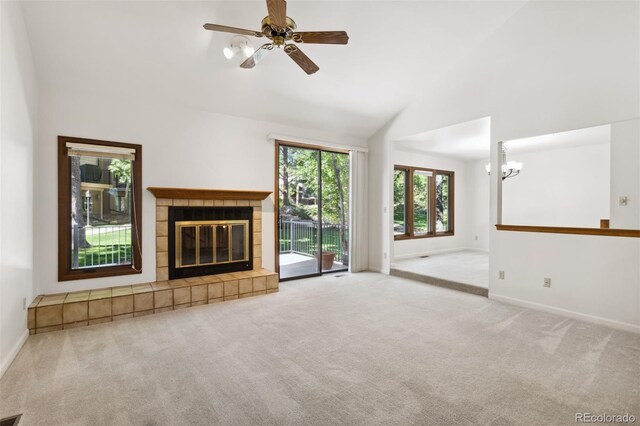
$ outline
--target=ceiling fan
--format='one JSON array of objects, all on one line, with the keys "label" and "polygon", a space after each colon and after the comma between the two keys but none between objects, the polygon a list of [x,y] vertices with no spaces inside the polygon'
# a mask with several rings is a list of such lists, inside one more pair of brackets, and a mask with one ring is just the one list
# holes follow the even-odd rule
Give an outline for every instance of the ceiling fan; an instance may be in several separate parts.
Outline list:
[{"label": "ceiling fan", "polygon": [[272,42],[265,43],[240,65],[243,68],[254,68],[274,47],[281,48],[290,57],[308,74],[312,74],[318,71],[319,67],[300,50],[292,41],[297,43],[332,44],[347,44],[349,37],[345,31],[302,32],[296,32],[297,27],[295,22],[286,15],[286,0],[267,0],[268,16],[262,20],[261,31],[255,31],[208,23],[203,26],[208,30],[259,37],[265,37]]}]

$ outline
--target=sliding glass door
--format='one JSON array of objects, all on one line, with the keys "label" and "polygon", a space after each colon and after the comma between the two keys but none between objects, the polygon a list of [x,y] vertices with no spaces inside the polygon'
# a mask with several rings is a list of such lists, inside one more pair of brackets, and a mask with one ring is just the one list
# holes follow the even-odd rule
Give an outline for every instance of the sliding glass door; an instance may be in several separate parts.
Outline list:
[{"label": "sliding glass door", "polygon": [[349,205],[349,154],[278,142],[277,146],[278,184],[278,213],[277,240],[279,273],[282,280],[319,275],[325,272],[344,271],[348,269]]}]

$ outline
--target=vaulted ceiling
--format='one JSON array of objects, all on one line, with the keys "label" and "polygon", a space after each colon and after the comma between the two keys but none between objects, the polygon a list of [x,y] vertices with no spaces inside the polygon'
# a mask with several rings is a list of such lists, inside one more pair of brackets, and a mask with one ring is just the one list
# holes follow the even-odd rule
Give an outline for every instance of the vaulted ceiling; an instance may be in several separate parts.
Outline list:
[{"label": "vaulted ceiling", "polygon": [[[187,1],[23,1],[26,22],[41,85],[45,88],[85,91],[96,94],[107,93],[114,96],[147,98],[227,114],[314,128],[329,128],[336,132],[367,138],[411,102],[422,88],[436,82],[466,54],[495,31],[522,6],[523,1],[344,1],[340,2],[288,0],[288,15],[296,21],[300,31],[329,30],[346,30],[350,37],[348,46],[302,45],[303,51],[321,67],[318,73],[308,76],[282,52],[274,52],[252,70],[240,69],[238,58],[226,60],[221,51],[233,35],[206,31],[201,26],[208,22],[259,30],[261,20],[266,14],[265,1],[201,2]],[[252,39],[252,46],[258,48],[264,39]]]}]

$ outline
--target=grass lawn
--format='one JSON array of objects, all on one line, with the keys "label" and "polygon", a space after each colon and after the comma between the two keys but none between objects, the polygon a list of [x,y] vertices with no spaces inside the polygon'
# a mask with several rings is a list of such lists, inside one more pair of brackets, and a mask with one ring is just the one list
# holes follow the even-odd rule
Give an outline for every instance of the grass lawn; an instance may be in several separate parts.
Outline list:
[{"label": "grass lawn", "polygon": [[131,226],[103,226],[86,228],[86,240],[92,246],[86,249],[80,249],[78,255],[78,263],[79,267],[97,266],[112,264],[126,264],[131,262],[132,253],[131,240]]}]

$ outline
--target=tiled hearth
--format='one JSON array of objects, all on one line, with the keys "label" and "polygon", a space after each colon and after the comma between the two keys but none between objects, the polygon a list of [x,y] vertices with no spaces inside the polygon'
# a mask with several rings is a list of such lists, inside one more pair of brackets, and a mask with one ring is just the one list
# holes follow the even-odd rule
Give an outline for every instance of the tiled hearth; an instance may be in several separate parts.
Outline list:
[{"label": "tiled hearth", "polygon": [[50,295],[38,296],[28,308],[28,327],[31,334],[53,331],[102,323],[152,314],[200,305],[208,304],[277,292],[279,287],[278,275],[270,271],[262,269],[257,270],[157,282]]},{"label": "tiled hearth", "polygon": [[[38,295],[28,309],[28,326],[30,334],[41,333],[108,322],[178,309],[277,292],[279,287],[279,278],[276,273],[262,268],[262,201],[272,193],[264,191],[238,191],[168,188],[148,188],[156,197],[156,282],[49,295]],[[168,229],[169,210],[170,206],[214,207],[253,207],[253,270],[181,279],[169,280],[168,253],[169,238]]]}]

